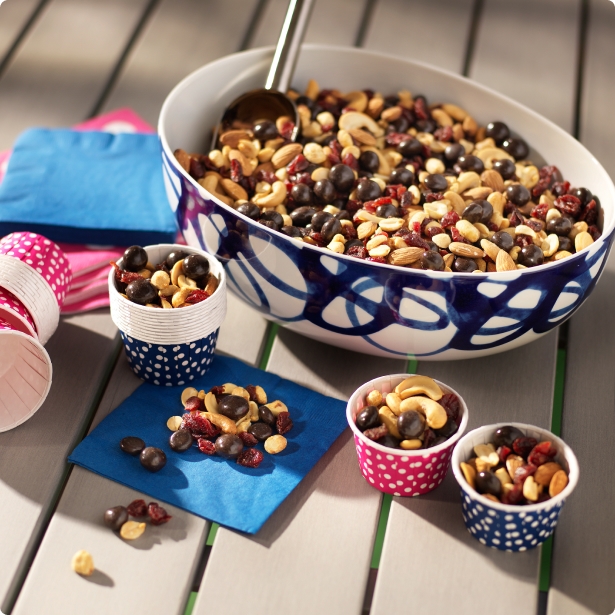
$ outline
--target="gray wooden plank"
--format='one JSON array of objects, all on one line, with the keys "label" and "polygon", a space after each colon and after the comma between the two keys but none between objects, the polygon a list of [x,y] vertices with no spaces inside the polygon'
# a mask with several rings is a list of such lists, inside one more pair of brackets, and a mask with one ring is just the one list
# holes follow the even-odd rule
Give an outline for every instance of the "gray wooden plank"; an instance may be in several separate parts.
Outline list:
[{"label": "gray wooden plank", "polygon": [[146,0],[111,0],[103,3],[92,1],[54,0],[35,25],[0,82],[0,149],[9,148],[19,133],[28,127],[44,125],[53,127],[71,125],[85,117],[99,96],[105,80],[119,57],[146,4]]},{"label": "gray wooden plank", "polygon": [[[615,564],[615,489],[608,475],[607,457],[615,427],[615,383],[612,376],[612,367],[615,363],[615,330],[605,323],[615,306],[615,258],[611,254],[602,278],[583,307],[571,320],[569,330],[562,435],[577,455],[582,475],[577,488],[567,502],[554,538],[551,583],[548,601],[548,615],[570,614],[577,615],[593,613],[603,614],[615,612],[615,588],[612,581]],[[606,120],[611,109],[615,88],[611,75],[615,52],[615,8],[608,2],[591,1],[584,71],[581,117],[581,140],[615,178],[615,154],[609,146],[615,136],[612,122]],[[586,418],[591,408],[591,419]]]},{"label": "gray wooden plank", "polygon": [[30,420],[13,430],[0,434],[0,500],[2,504],[0,529],[0,609],[7,612],[12,601],[14,592],[19,586],[55,503],[67,468],[65,460],[89,422],[102,385],[117,351],[116,329],[105,311],[62,319],[59,328],[46,346],[53,364],[53,383],[48,398],[39,410]]},{"label": "gray wooden plank", "polygon": [[8,51],[9,51],[24,27],[39,4],[41,0],[22,0],[18,2],[4,2],[0,7],[0,65],[3,61]]},{"label": "gray wooden plank", "polygon": [[[462,519],[459,489],[450,470],[442,485],[430,494],[416,498],[394,498],[391,506],[371,611],[372,615],[401,612],[407,605],[408,596],[421,595],[420,590],[433,584],[435,579],[444,579],[429,596],[413,605],[414,613],[433,614],[460,612],[490,613],[500,615],[536,612],[538,597],[537,583],[540,549],[513,555],[484,547],[468,533]],[[557,332],[553,332],[530,345],[491,357],[457,362],[421,363],[418,371],[448,384],[463,396],[468,406],[469,418],[468,430],[487,424],[503,421],[524,422],[548,428],[550,424]],[[533,368],[527,369],[529,359]]]},{"label": "gray wooden plank", "polygon": [[[148,524],[145,535],[133,544],[123,540],[105,526],[102,519],[104,511],[111,506],[128,504],[137,498],[152,501],[150,497],[75,466],[51,522],[12,614],[48,613],[79,614],[85,611],[92,614],[125,613],[140,611],[163,615],[183,612],[210,524],[204,520],[172,506],[164,505],[174,519],[159,528]],[[132,371],[122,353],[93,422],[92,429],[142,383]],[[97,571],[91,578],[83,578],[73,572],[70,565],[73,554],[84,548],[92,554]]]},{"label": "gray wooden plank", "polygon": [[[304,39],[306,43],[315,43],[352,46],[356,37],[365,3],[365,0],[315,0],[310,21]],[[253,48],[272,45],[276,44],[288,5],[288,0],[269,0],[257,27],[249,42],[249,47]]]},{"label": "gray wooden plank", "polygon": [[[415,0],[411,3],[404,0],[382,0],[377,2],[365,41],[365,48],[397,55],[428,63],[455,72],[461,72],[464,62],[467,34],[470,24],[473,0],[440,0],[436,3],[430,0]],[[412,84],[400,84],[400,88],[407,87],[412,91]]]},{"label": "gray wooden plank", "polygon": [[470,77],[530,107],[568,131],[572,131],[574,115],[575,70],[577,57],[578,22],[580,3],[576,0],[516,0],[512,2],[505,0],[485,0],[483,13],[477,37]]},{"label": "gray wooden plank", "polygon": [[[236,569],[237,562],[251,562],[249,610],[256,615],[278,613],[344,615],[361,611],[367,579],[381,496],[364,481],[358,467],[353,439],[347,429],[305,479],[274,514],[256,536],[247,536],[222,528],[218,532],[206,569],[193,614],[223,613],[227,615],[244,613],[246,606],[244,600],[228,600],[236,592],[237,578],[230,571]],[[276,337],[267,369],[293,381],[344,400],[361,384],[379,375],[404,371],[405,362],[371,357],[327,346],[282,329]]]},{"label": "gray wooden plank", "polygon": [[206,2],[195,0],[167,0],[162,2],[134,48],[118,82],[105,104],[106,110],[127,106],[131,107],[151,124],[157,125],[159,112],[164,100],[173,87],[188,74],[201,66],[218,58],[237,51],[254,12],[258,0],[213,0]]},{"label": "gray wooden plank", "polygon": [[613,141],[612,105],[615,95],[615,82],[612,77],[612,70],[615,59],[615,44],[613,34],[615,30],[615,8],[612,3],[599,0],[589,0],[590,12],[589,27],[583,74],[583,83],[579,138],[604,166],[613,178],[615,177],[615,151],[612,145]]},{"label": "gray wooden plank", "polygon": [[[539,551],[522,554],[513,561],[505,554],[485,549],[467,533],[461,515],[458,489],[450,472],[442,486],[428,496],[410,499],[393,498],[371,610],[374,615],[400,611],[406,604],[405,595],[418,595],[432,578],[447,578],[447,584],[418,605],[418,613],[437,613],[467,609],[500,613],[533,612],[537,609]],[[470,411],[470,428],[503,420],[518,420],[544,426],[550,425],[555,367],[557,333],[551,334],[530,346],[493,357],[468,361],[441,363],[420,363],[418,371],[447,383],[467,398]],[[524,48],[527,44],[525,32],[534,33],[541,28],[540,46],[556,45],[573,27],[574,15],[567,4],[563,11],[565,18],[555,20],[556,28],[551,26],[549,8],[554,9],[550,2],[529,4],[523,0],[513,3],[487,0],[479,26],[470,76],[541,110],[540,99],[546,88],[539,85],[540,71],[532,65],[531,79],[525,68],[528,64],[523,48],[510,53],[511,46],[503,42],[515,32],[524,30]],[[436,12],[435,3],[426,3],[422,10],[433,12],[415,19],[415,23],[437,24],[438,34],[426,26],[424,34],[432,43],[417,43],[411,50],[433,55],[433,40],[443,43],[438,49],[443,55],[439,62],[443,67],[459,71],[462,67],[469,21],[469,5],[455,9],[466,14],[465,20],[459,15],[443,36],[439,36],[443,15]],[[574,82],[567,78],[557,90],[557,105],[550,96],[549,117],[571,128],[574,99]],[[395,53],[405,44],[403,37],[388,39],[389,50]],[[525,368],[528,354],[540,358],[533,366],[531,376]],[[518,379],[506,375],[523,373],[524,388],[518,392]],[[377,45],[375,23],[368,38],[370,45]],[[384,38],[394,13],[389,7],[391,13],[379,36]],[[563,64],[558,59],[556,75],[562,73]],[[524,12],[533,22],[529,25],[523,18]],[[402,594],[396,589],[403,585],[408,589]],[[412,536],[412,549],[408,549],[408,536]],[[447,557],[426,556],[445,552]],[[405,8],[395,5],[395,15]],[[419,58],[434,63],[429,56]],[[532,382],[525,386],[526,375]]]}]

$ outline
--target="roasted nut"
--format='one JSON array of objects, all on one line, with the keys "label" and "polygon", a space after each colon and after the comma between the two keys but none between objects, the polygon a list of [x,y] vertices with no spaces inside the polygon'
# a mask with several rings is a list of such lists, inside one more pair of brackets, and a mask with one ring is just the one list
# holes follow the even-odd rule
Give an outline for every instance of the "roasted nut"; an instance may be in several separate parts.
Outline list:
[{"label": "roasted nut", "polygon": [[469,464],[464,462],[460,462],[460,468],[466,480],[471,487],[475,490],[476,469]]},{"label": "roasted nut", "polygon": [[[387,393],[385,400],[385,404],[397,417],[401,413],[400,408],[401,403],[402,399],[397,393]],[[375,405],[380,405],[378,404],[372,404]]]},{"label": "roasted nut", "polygon": [[287,444],[287,440],[281,435],[273,435],[265,440],[264,447],[266,451],[270,454],[278,454],[286,448]]},{"label": "roasted nut", "polygon": [[202,412],[201,415],[208,419],[211,423],[218,427],[223,433],[230,434],[237,434],[237,427],[234,421],[224,415],[220,414],[216,414],[208,412]]},{"label": "roasted nut", "polygon": [[517,469],[524,465],[524,461],[522,457],[518,455],[510,454],[506,459],[505,465],[508,472],[510,476],[514,478]]},{"label": "roasted nut", "polygon": [[250,395],[246,389],[242,387],[236,387],[231,391],[231,395],[242,397],[248,401],[250,401]]},{"label": "roasted nut", "polygon": [[181,401],[185,408],[188,399],[192,397],[194,397],[198,396],[198,390],[193,387],[186,387],[182,392],[181,397]]},{"label": "roasted nut", "polygon": [[171,416],[167,421],[167,426],[170,430],[175,432],[176,431],[180,429],[182,421],[183,420],[181,416]]},{"label": "roasted nut", "polygon": [[289,412],[288,408],[283,402],[279,400],[275,400],[275,401],[265,404],[270,410],[276,418],[281,412]]},{"label": "roasted nut", "polygon": [[205,397],[204,401],[206,409],[209,413],[214,414],[218,414],[218,407],[217,400],[213,392],[208,392]]},{"label": "roasted nut", "polygon": [[528,501],[535,502],[537,501],[539,496],[542,491],[542,486],[537,483],[532,476],[528,476],[525,480],[523,484],[523,495]]},{"label": "roasted nut", "polygon": [[271,161],[276,169],[286,166],[289,163],[303,150],[303,146],[297,143],[291,143],[284,146],[277,150],[272,156]]},{"label": "roasted nut", "polygon": [[474,453],[476,454],[477,460],[480,460],[487,464],[491,467],[497,466],[499,462],[499,457],[494,447],[490,442],[486,444],[479,444],[473,447]]},{"label": "roasted nut", "polygon": [[422,448],[423,442],[419,439],[411,439],[409,440],[402,440],[400,443],[400,448],[404,450],[417,450]]},{"label": "roasted nut", "polygon": [[484,258],[485,254],[482,250],[471,245],[459,242],[452,242],[449,246],[449,251],[458,256],[469,258]]},{"label": "roasted nut", "polygon": [[84,550],[81,550],[74,554],[71,562],[71,566],[74,571],[79,574],[85,576],[90,576],[94,571],[94,566],[93,559],[90,553]]},{"label": "roasted nut", "polygon": [[516,269],[515,263],[509,254],[505,250],[500,250],[497,255],[495,264],[496,266],[496,271],[508,271]]},{"label": "roasted nut", "polygon": [[140,537],[144,532],[146,528],[146,524],[142,522],[128,521],[122,525],[120,531],[120,535],[123,539],[128,540],[134,540]]},{"label": "roasted nut", "polygon": [[402,413],[411,410],[416,410],[424,414],[428,426],[433,429],[441,429],[446,423],[448,418],[445,409],[437,402],[428,397],[418,396],[405,398],[400,405],[400,409]]},{"label": "roasted nut", "polygon": [[553,497],[557,495],[562,492],[568,483],[568,477],[565,471],[563,469],[556,472],[551,479],[549,486],[549,496]]},{"label": "roasted nut", "polygon": [[383,424],[387,427],[390,434],[399,439],[402,439],[397,426],[397,416],[393,413],[391,409],[386,406],[382,406],[378,409],[378,413]]},{"label": "roasted nut", "polygon": [[426,395],[433,400],[437,401],[441,399],[444,394],[438,384],[433,379],[426,376],[414,375],[405,379],[395,387],[395,392],[403,399],[416,395]]},{"label": "roasted nut", "polygon": [[534,478],[536,482],[544,487],[548,487],[552,479],[555,474],[563,469],[559,463],[555,462],[548,462],[539,466],[534,474]]}]

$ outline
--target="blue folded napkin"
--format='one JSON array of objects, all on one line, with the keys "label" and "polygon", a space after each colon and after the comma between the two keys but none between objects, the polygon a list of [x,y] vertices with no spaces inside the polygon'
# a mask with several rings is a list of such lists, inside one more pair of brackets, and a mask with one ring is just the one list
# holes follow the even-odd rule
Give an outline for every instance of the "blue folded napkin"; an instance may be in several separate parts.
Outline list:
[{"label": "blue folded napkin", "polygon": [[[287,406],[295,426],[285,436],[288,441],[287,449],[276,455],[264,454],[264,460],[258,468],[247,468],[216,456],[206,456],[194,446],[185,453],[174,452],[168,444],[170,432],[166,425],[168,418],[183,412],[180,396],[184,387],[159,387],[146,383],[107,417],[74,449],[69,461],[163,501],[225,526],[251,534],[257,532],[276,509],[307,474],[347,426],[344,402],[327,397],[272,374],[250,367],[235,359],[216,355],[208,374],[190,384],[196,388],[208,390],[213,386],[231,382],[239,386],[260,385],[266,390],[269,402],[280,398]],[[149,445],[161,448],[167,454],[167,465],[154,475],[142,467],[138,458],[130,456],[119,449],[119,441],[126,436],[139,436]],[[256,448],[265,451],[260,442]]]},{"label": "blue folded napkin", "polygon": [[31,129],[21,134],[14,147],[4,179],[0,186],[0,236],[16,231],[28,230],[39,233],[57,242],[111,245],[173,243],[176,232],[176,222],[167,200],[162,175],[162,166],[159,141],[156,135],[76,131],[65,129]]}]

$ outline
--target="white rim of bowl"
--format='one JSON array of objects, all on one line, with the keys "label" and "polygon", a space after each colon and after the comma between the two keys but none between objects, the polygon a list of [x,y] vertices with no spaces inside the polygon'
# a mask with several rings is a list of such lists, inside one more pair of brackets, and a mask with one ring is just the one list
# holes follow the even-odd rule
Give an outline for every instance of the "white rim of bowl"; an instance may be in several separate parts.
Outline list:
[{"label": "white rim of bowl", "polygon": [[[212,271],[218,278],[219,282],[218,286],[212,295],[206,300],[181,309],[183,315],[185,310],[190,310],[195,311],[194,308],[204,309],[202,305],[215,297],[217,301],[226,287],[226,273],[222,265],[216,257],[201,249],[190,246],[177,244],[155,244],[148,246],[143,246],[147,253],[148,249],[160,248],[169,249],[170,252],[174,249],[187,251],[191,253],[197,253],[207,258],[210,263],[217,271]],[[143,312],[145,314],[152,314],[155,309],[157,314],[164,314],[163,318],[170,318],[170,315],[177,316],[174,310],[159,310],[138,304],[130,301],[121,295],[115,287],[114,280],[115,268],[112,266],[108,276],[109,292],[113,291],[117,294],[120,301],[120,305],[124,305],[129,309]],[[120,258],[117,262],[119,266],[122,259]]]},{"label": "white rim of bowl", "polygon": [[451,446],[455,446],[457,442],[462,436],[467,426],[468,420],[468,408],[462,396],[449,386],[437,380],[433,379],[446,393],[453,393],[458,397],[463,413],[457,432],[452,436],[437,446],[424,449],[411,450],[395,449],[381,445],[365,436],[357,427],[352,414],[360,397],[378,388],[378,384],[384,381],[395,382],[394,387],[405,379],[418,374],[407,374],[394,374],[378,377],[364,384],[356,390],[348,400],[346,414],[347,421],[353,433],[359,437],[365,444],[387,454],[395,455],[400,457],[404,456],[421,457],[438,453]]},{"label": "white rim of bowl", "polygon": [[[569,496],[577,485],[579,474],[579,467],[577,459],[571,448],[560,438],[548,430],[531,424],[511,422],[501,422],[480,427],[470,431],[464,435],[453,452],[451,463],[454,475],[460,487],[471,496],[479,500],[481,504],[507,513],[532,512],[540,511],[553,506]],[[517,505],[495,502],[485,497],[468,484],[459,467],[461,461],[460,457],[463,446],[463,440],[484,433],[493,433],[497,429],[504,426],[512,426],[518,428],[525,434],[530,429],[541,433],[545,440],[549,440],[558,446],[560,459],[563,457],[568,465],[568,484],[560,493],[543,502],[529,505]]]},{"label": "white rim of bowl", "polygon": [[[383,61],[394,60],[428,69],[447,78],[452,78],[462,83],[470,84],[478,90],[487,93],[548,124],[550,128],[566,138],[572,145],[584,147],[568,133],[551,121],[527,107],[487,87],[467,78],[422,62],[409,60],[395,55],[361,49],[329,45],[305,44],[303,48],[329,50],[333,53],[341,49],[360,55],[367,54],[380,57]],[[175,169],[187,179],[199,192],[203,197],[213,201],[219,206],[238,216],[251,226],[258,223],[221,201],[195,181],[179,164],[168,144],[163,126],[170,102],[179,92],[194,80],[198,79],[200,72],[212,66],[225,61],[238,55],[257,54],[264,50],[273,51],[273,46],[234,53],[207,64],[191,73],[176,85],[167,96],[161,109],[158,125],[158,134],[165,152]],[[430,279],[448,279],[455,277],[478,279],[497,277],[500,281],[506,281],[512,273],[517,277],[521,275],[529,276],[558,266],[563,262],[572,262],[572,259],[585,259],[585,253],[598,243],[603,243],[615,227],[615,210],[610,225],[602,229],[602,234],[596,241],[586,248],[564,259],[525,269],[517,269],[510,272],[491,272],[469,273],[433,271],[426,272],[419,269],[411,269],[414,274]],[[315,251],[319,254],[327,254],[327,250],[304,242],[300,244],[295,240],[278,232],[275,236],[296,247]],[[397,272],[406,268],[384,263],[375,263],[364,260],[358,261],[370,267],[384,268]],[[601,172],[609,182],[613,183],[606,171],[594,156],[586,150]],[[356,263],[358,259],[344,254],[332,253],[334,257]],[[615,185],[612,196],[615,203]],[[552,164],[553,160],[546,163]]]}]

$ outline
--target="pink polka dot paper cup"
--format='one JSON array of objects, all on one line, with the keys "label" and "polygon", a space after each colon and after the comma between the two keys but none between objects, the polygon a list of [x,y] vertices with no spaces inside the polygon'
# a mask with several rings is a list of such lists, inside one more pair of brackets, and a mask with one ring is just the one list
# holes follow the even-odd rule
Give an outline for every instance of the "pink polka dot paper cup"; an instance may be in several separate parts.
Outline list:
[{"label": "pink polka dot paper cup", "polygon": [[0,239],[0,287],[14,295],[23,305],[33,321],[39,341],[44,345],[54,333],[59,323],[60,310],[72,279],[72,274],[68,260],[62,251],[55,243],[40,235],[28,232],[14,232]]},{"label": "pink polka dot paper cup", "polygon": [[18,298],[6,289],[0,288],[0,318],[9,323],[17,330],[24,332],[36,338],[37,337],[36,328],[34,321],[28,310]]},{"label": "pink polka dot paper cup", "polygon": [[365,396],[373,390],[379,391],[385,396],[411,374],[395,374],[377,378],[361,386],[349,399],[347,407],[347,420],[353,433],[361,472],[368,483],[379,491],[397,496],[416,496],[428,493],[440,485],[448,470],[454,446],[463,434],[468,422],[468,409],[463,399],[455,390],[436,380],[441,389],[446,393],[454,393],[460,400],[460,422],[457,432],[443,443],[427,449],[413,450],[395,449],[381,445],[365,436],[355,424],[357,414],[366,406]]},{"label": "pink polka dot paper cup", "polygon": [[0,433],[12,429],[26,421],[40,408],[46,398],[50,388],[52,379],[52,365],[48,354],[40,342],[33,337],[17,329],[9,322],[0,317],[0,382]]}]

